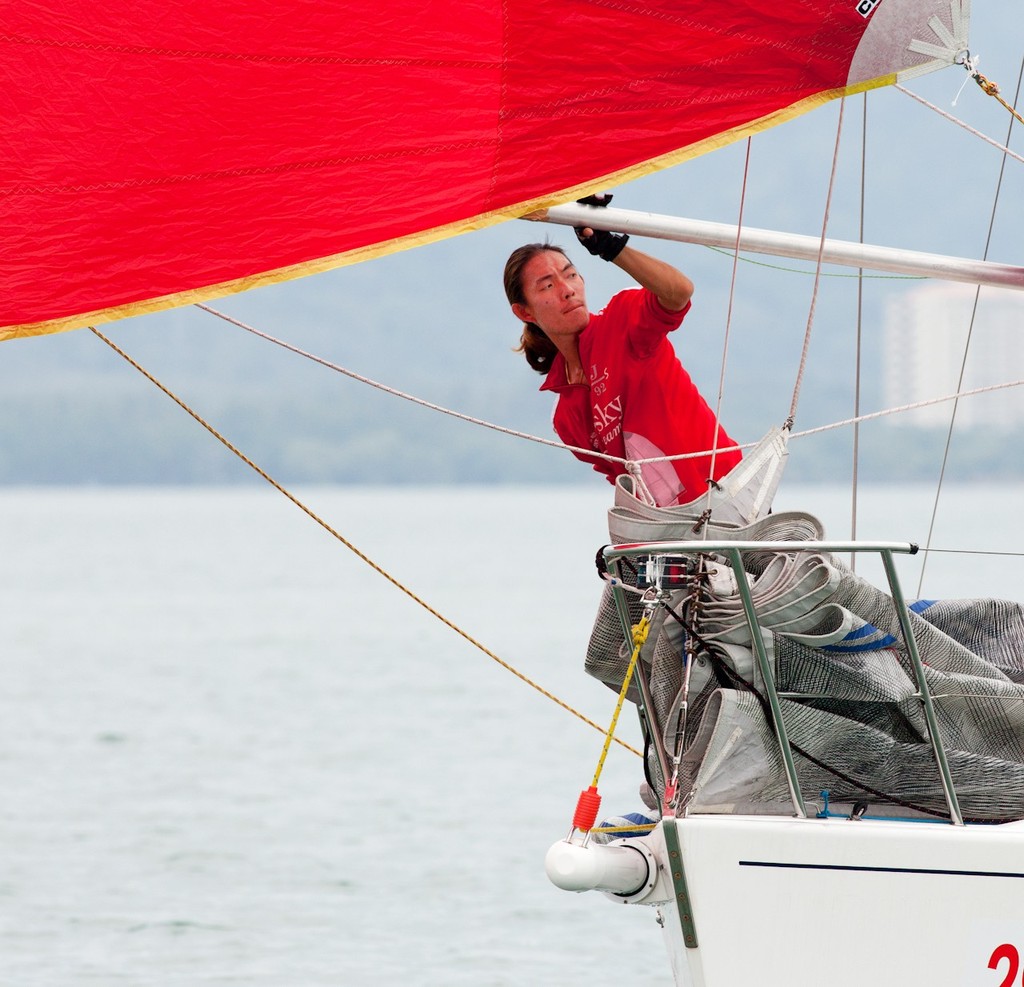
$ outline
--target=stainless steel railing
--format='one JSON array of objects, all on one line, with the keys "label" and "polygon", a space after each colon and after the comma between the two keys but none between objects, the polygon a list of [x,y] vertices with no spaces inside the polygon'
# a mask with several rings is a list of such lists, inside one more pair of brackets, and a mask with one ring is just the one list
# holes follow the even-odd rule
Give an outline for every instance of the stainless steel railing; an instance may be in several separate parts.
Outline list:
[{"label": "stainless steel railing", "polygon": [[[790,794],[796,816],[807,817],[777,687],[763,638],[743,560],[744,553],[876,553],[881,557],[917,688],[915,696],[922,704],[930,741],[952,823],[956,825],[964,824],[918,648],[909,617],[909,610],[895,569],[894,554],[916,554],[917,546],[912,543],[815,541],[702,541],[663,542],[610,546],[602,552],[610,573],[618,573],[612,584],[619,613],[628,641],[630,637],[630,619],[624,582],[618,564],[625,559],[655,561],[648,567],[656,576],[674,559],[713,555],[727,560],[735,576],[771,712],[775,734],[783,760]],[[652,722],[653,710],[649,680],[641,671],[636,682],[641,696],[641,715],[645,720],[665,779],[670,778],[672,769],[658,724]],[[647,604],[652,607],[667,590],[653,584],[647,595]],[[814,698],[785,692],[786,699]]]}]

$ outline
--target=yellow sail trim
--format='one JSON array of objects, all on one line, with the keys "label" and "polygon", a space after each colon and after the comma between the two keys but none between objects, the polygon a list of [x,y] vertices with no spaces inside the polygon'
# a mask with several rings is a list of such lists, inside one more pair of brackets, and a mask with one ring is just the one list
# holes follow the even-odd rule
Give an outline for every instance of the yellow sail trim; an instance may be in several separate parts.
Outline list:
[{"label": "yellow sail trim", "polygon": [[591,194],[594,190],[623,184],[692,159],[751,135],[770,129],[835,99],[895,83],[898,77],[893,73],[858,84],[821,92],[753,121],[667,154],[540,197],[404,237],[379,242],[354,250],[221,283],[123,305],[35,323],[0,327],[0,341],[57,333],[106,323],[215,299],[320,273],[435,242],[514,219]]}]

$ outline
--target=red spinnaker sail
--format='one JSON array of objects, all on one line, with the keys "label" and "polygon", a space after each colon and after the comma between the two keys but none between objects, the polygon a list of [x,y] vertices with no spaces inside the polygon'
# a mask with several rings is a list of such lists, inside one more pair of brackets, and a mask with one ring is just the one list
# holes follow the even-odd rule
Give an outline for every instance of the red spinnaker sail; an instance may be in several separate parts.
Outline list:
[{"label": "red spinnaker sail", "polygon": [[763,128],[838,95],[894,81],[894,73],[949,62],[967,29],[947,0],[807,0],[782,4],[735,0],[352,0],[339,4],[313,0],[195,0],[99,4],[77,0],[5,4],[0,19],[0,105],[4,106],[0,184],[0,338],[58,331],[224,294],[336,266],[515,216],[626,180]]}]

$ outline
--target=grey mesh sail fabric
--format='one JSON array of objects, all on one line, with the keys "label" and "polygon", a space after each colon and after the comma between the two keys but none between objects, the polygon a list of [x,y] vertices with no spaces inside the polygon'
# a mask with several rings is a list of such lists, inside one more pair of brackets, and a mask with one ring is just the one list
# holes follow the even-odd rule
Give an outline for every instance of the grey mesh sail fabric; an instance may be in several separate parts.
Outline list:
[{"label": "grey mesh sail fabric", "polygon": [[[772,673],[778,691],[802,697],[780,699],[804,803],[813,804],[824,790],[835,804],[862,799],[898,814],[947,816],[947,804],[894,600],[827,553],[818,551],[747,554],[745,564]],[[691,589],[673,590],[669,605],[678,618],[662,608],[640,657],[651,686],[653,717],[669,751],[674,748],[682,699],[684,634],[692,634],[699,643],[690,676],[680,781],[687,811],[791,814],[794,808],[734,574],[724,560],[712,557],[692,627],[684,629]],[[908,614],[933,700],[939,732],[965,819],[980,822],[1024,818],[1024,607],[1008,600],[917,601]],[[602,601],[586,657],[586,671],[617,689],[630,656],[610,588]],[[782,513],[714,532],[717,540],[821,541],[822,527],[809,515]],[[691,522],[649,516],[628,521],[657,529],[656,541],[694,540]],[[663,786],[654,757],[647,766],[656,788]],[[640,617],[639,597],[629,595],[630,619]],[[612,510],[608,523],[613,530],[620,520]]]},{"label": "grey mesh sail fabric", "polygon": [[617,519],[612,538],[622,542],[634,540],[626,536],[631,522],[638,522],[637,532],[646,530],[647,540],[657,540],[652,533],[658,526],[688,521],[693,523],[708,510],[714,524],[727,529],[745,525],[768,513],[787,461],[788,430],[773,427],[728,473],[709,486],[708,492],[690,503],[668,507],[655,507],[645,502],[636,492],[632,476],[625,474],[618,477],[615,489],[615,504],[611,516]]}]

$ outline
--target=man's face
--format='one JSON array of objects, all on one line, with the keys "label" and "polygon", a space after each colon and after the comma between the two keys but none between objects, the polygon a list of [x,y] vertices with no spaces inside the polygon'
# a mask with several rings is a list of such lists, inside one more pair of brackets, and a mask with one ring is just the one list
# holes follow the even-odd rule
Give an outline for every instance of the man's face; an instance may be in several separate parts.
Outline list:
[{"label": "man's face", "polygon": [[556,251],[544,251],[534,255],[522,269],[522,285],[525,303],[512,305],[512,311],[521,321],[536,323],[551,340],[557,344],[557,337],[574,337],[588,325],[590,315],[586,302],[583,278],[564,255]]}]

